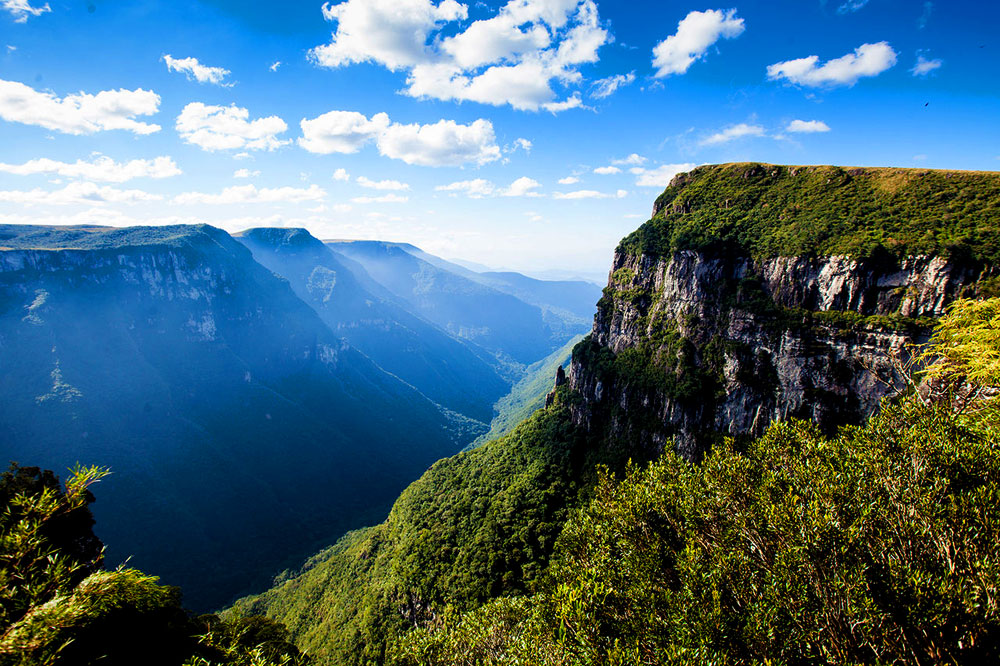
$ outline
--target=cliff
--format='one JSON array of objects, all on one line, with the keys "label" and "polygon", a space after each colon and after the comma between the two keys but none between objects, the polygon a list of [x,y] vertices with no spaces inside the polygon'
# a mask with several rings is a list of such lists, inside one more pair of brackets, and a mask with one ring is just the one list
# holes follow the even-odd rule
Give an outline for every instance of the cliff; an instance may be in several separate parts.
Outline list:
[{"label": "cliff", "polygon": [[862,421],[879,407],[880,400],[900,388],[899,366],[907,361],[912,345],[925,341],[933,322],[955,296],[989,293],[996,288],[1000,174],[737,164],[699,168],[678,176],[656,202],[652,219],[620,243],[591,334],[575,350],[569,385],[583,397],[572,409],[574,422],[651,456],[673,444],[684,457],[696,460],[718,435],[759,435],[771,421],[795,417],[813,420],[826,430]]}]

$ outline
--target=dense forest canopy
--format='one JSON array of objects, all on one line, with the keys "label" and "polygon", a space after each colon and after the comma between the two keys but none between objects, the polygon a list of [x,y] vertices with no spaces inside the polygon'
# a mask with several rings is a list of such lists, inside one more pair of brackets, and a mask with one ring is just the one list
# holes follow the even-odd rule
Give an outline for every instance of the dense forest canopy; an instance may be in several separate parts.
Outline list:
[{"label": "dense forest canopy", "polygon": [[679,250],[740,250],[758,258],[785,256],[816,256],[847,255],[863,258],[883,253],[889,255],[951,255],[993,265],[1000,263],[1000,177],[999,173],[889,168],[858,168],[827,166],[786,166],[752,163],[702,166],[677,176],[655,202],[653,219],[622,240],[619,248],[632,253],[663,255]]}]

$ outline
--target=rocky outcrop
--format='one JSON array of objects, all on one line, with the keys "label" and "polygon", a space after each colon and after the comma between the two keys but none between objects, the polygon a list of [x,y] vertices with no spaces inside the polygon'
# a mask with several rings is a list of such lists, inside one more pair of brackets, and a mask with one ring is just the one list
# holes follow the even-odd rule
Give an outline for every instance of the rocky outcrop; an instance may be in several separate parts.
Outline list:
[{"label": "rocky outcrop", "polygon": [[771,421],[795,417],[811,419],[827,430],[843,424],[860,422],[901,385],[900,372],[915,344],[927,340],[933,321],[958,294],[972,293],[983,273],[975,264],[927,256],[858,260],[843,256],[812,258],[787,256],[755,261],[747,256],[680,250],[666,256],[630,253],[619,248],[590,338],[577,349],[569,374],[571,386],[585,398],[573,407],[575,422],[598,428],[652,454],[672,445],[685,456],[696,460],[719,434],[736,436],[760,433]]},{"label": "rocky outcrop", "polygon": [[557,370],[556,374],[554,387],[552,391],[547,394],[545,400],[545,407],[549,407],[554,403],[557,389],[567,383],[567,378],[563,366],[560,365]]}]

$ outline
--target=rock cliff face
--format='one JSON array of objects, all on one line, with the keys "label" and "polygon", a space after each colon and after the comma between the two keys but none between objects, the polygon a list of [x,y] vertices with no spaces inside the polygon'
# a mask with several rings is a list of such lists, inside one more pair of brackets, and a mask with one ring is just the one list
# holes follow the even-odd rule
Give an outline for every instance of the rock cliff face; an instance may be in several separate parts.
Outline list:
[{"label": "rock cliff face", "polygon": [[[584,398],[573,407],[574,421],[623,439],[649,456],[671,445],[687,457],[697,459],[717,436],[759,434],[771,421],[793,417],[812,419],[825,429],[860,422],[877,409],[881,399],[901,388],[900,366],[911,354],[913,344],[927,340],[935,319],[957,295],[973,294],[996,270],[967,251],[898,257],[880,247],[863,259],[846,255],[763,257],[746,244],[700,242],[698,249],[685,249],[683,241],[664,251],[649,251],[626,241],[617,250],[605,295],[600,301],[591,336],[576,349],[569,382]],[[662,196],[648,226],[656,233],[691,214],[691,207],[683,203],[684,187],[699,179],[686,174],[674,195],[683,202],[670,206]],[[733,219],[715,233],[721,237],[741,221]],[[699,214],[712,216],[703,201]]]}]

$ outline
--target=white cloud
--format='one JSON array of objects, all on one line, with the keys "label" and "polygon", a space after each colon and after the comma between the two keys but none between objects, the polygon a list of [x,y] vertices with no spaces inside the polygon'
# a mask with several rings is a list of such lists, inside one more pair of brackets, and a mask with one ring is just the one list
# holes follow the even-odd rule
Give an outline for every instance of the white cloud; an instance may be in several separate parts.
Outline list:
[{"label": "white cloud", "polygon": [[213,67],[202,65],[196,58],[192,57],[177,59],[168,54],[162,58],[166,65],[168,70],[183,73],[190,79],[194,79],[200,83],[210,83],[226,87],[230,87],[235,84],[225,82],[225,78],[232,72],[220,67]]},{"label": "white cloud", "polygon": [[554,114],[567,110],[575,108],[582,107],[582,101],[578,93],[574,93],[574,95],[564,101],[558,102],[550,102],[541,105],[541,108]]},{"label": "white cloud", "polygon": [[435,187],[436,191],[452,192],[455,193],[462,192],[471,198],[481,198],[492,195],[496,189],[494,185],[489,180],[481,179],[477,179],[454,182],[449,184]]},{"label": "white cloud", "polygon": [[74,135],[91,134],[99,131],[120,129],[143,135],[151,134],[160,130],[160,126],[136,121],[134,117],[156,114],[159,109],[160,97],[152,91],[138,89],[130,91],[122,89],[102,91],[94,95],[81,92],[60,98],[51,92],[40,92],[22,83],[0,79],[0,117],[8,121],[37,126]]},{"label": "white cloud", "polygon": [[726,128],[701,140],[699,144],[703,146],[713,145],[717,145],[748,136],[759,137],[764,136],[765,132],[764,128],[758,125],[750,125],[746,123],[741,123]]},{"label": "white cloud", "polygon": [[347,171],[343,168],[338,168],[333,174],[332,178],[337,181],[345,181],[345,182],[350,180],[350,176]]},{"label": "white cloud", "polygon": [[282,65],[282,61],[276,61],[269,66],[269,70],[272,72],[276,72],[281,65]]},{"label": "white cloud", "polygon": [[558,183],[564,185],[570,185],[575,184],[580,182],[580,179],[574,176],[568,176],[558,180]]},{"label": "white cloud", "polygon": [[186,105],[176,120],[176,128],[181,137],[187,142],[198,146],[207,151],[226,150],[273,150],[290,142],[286,140],[281,140],[276,137],[287,130],[287,124],[277,116],[270,116],[249,121],[249,111],[234,104],[228,107],[206,105],[198,101]]},{"label": "white cloud", "polygon": [[851,53],[818,66],[819,57],[814,55],[799,59],[776,63],[767,67],[768,79],[783,79],[795,84],[814,87],[843,85],[852,86],[861,78],[875,76],[894,66],[897,60],[897,54],[887,42],[861,45]]},{"label": "white cloud", "polygon": [[844,14],[858,11],[866,5],[870,0],[847,0],[836,9],[838,14]]},{"label": "white cloud", "polygon": [[498,188],[490,181],[483,179],[477,179],[454,182],[447,185],[437,186],[434,190],[455,193],[463,193],[470,198],[476,199],[493,196],[508,197],[540,197],[540,193],[534,191],[542,186],[538,181],[527,177],[521,177],[512,182],[510,186],[503,188]]},{"label": "white cloud", "polygon": [[30,16],[37,17],[46,12],[52,12],[48,3],[38,7],[32,6],[29,0],[2,0],[0,7],[9,12],[14,18],[14,23],[26,23]]},{"label": "white cloud", "polygon": [[542,186],[539,182],[533,179],[526,177],[522,177],[515,180],[511,185],[500,192],[500,196],[509,197],[538,197],[542,195],[534,191]]},{"label": "white cloud", "polygon": [[619,165],[643,165],[648,159],[635,153],[633,153],[624,158],[612,160],[612,164]]},{"label": "white cloud", "polygon": [[392,124],[377,137],[378,149],[382,155],[414,165],[431,166],[460,166],[467,163],[483,164],[500,159],[501,152],[496,142],[492,123],[481,118],[466,126],[447,119],[427,125],[411,124]]},{"label": "white cloud", "polygon": [[743,18],[737,18],[735,8],[725,12],[721,10],[693,11],[678,23],[677,32],[655,46],[653,50],[653,65],[657,70],[654,77],[659,78],[674,74],[684,74],[696,60],[703,58],[708,49],[721,38],[732,39],[743,33],[745,29]]},{"label": "white cloud", "polygon": [[408,197],[394,194],[388,194],[377,197],[356,197],[350,200],[358,204],[385,203],[404,203],[408,201]]},{"label": "white cloud", "polygon": [[363,187],[371,189],[381,190],[402,191],[411,189],[409,184],[394,180],[389,180],[373,181],[364,176],[359,176],[355,181]]},{"label": "white cloud", "polygon": [[0,191],[0,201],[30,205],[38,204],[47,205],[122,203],[129,204],[147,201],[154,201],[161,200],[162,196],[145,192],[140,190],[122,190],[108,186],[100,186],[90,182],[74,182],[61,189],[53,191],[46,191],[39,188],[28,191]]},{"label": "white cloud", "polygon": [[612,95],[621,87],[626,86],[634,82],[636,77],[634,72],[621,75],[616,75],[595,81],[592,85],[591,97],[598,99],[606,98]]},{"label": "white cloud", "polygon": [[629,193],[625,190],[619,190],[613,194],[600,192],[593,190],[579,190],[566,193],[557,192],[553,194],[553,198],[563,200],[590,199],[623,198]]},{"label": "white cloud", "polygon": [[533,146],[532,142],[526,139],[522,138],[515,139],[513,150],[522,149],[526,152],[530,152]]},{"label": "white cloud", "polygon": [[261,172],[257,170],[252,171],[246,168],[242,168],[235,171],[232,178],[239,179],[246,179],[255,177],[259,176]]},{"label": "white cloud", "polygon": [[621,169],[615,166],[606,166],[602,167],[594,168],[593,173],[599,175],[612,175],[621,173]]},{"label": "white cloud", "polygon": [[798,119],[790,121],[786,128],[786,132],[797,133],[816,133],[829,132],[830,128],[825,122],[817,120],[806,121]]},{"label": "white cloud", "polygon": [[555,112],[580,106],[580,101],[558,100],[552,82],[568,85],[580,82],[579,65],[597,61],[597,50],[611,38],[601,26],[594,0],[511,0],[492,17],[463,26],[460,22],[468,17],[467,7],[452,0],[442,0],[436,4],[430,0],[346,0],[322,7],[326,18],[337,23],[330,43],[310,50],[310,59],[324,67],[341,67],[352,63],[375,62],[393,71],[407,71],[405,94],[410,96],[511,106],[522,110],[544,109]]},{"label": "white cloud", "polygon": [[939,59],[928,60],[923,54],[918,54],[918,58],[916,63],[910,71],[913,76],[926,76],[931,72],[939,68],[943,65],[943,61]]},{"label": "white cloud", "polygon": [[326,192],[314,184],[307,188],[284,187],[276,188],[258,188],[252,184],[227,187],[218,194],[211,194],[199,192],[188,192],[177,195],[172,202],[178,204],[207,204],[218,205],[256,203],[297,203],[322,200],[326,196]]},{"label": "white cloud", "polygon": [[77,160],[74,164],[44,158],[34,159],[19,165],[0,163],[0,171],[18,175],[55,174],[68,178],[76,178],[97,181],[121,183],[137,178],[152,178],[159,179],[175,176],[182,173],[172,158],[165,156],[158,157],[151,160],[142,159],[132,160],[126,163],[118,163],[106,156],[101,155],[89,161]]},{"label": "white cloud", "polygon": [[652,187],[665,188],[677,174],[689,171],[697,165],[690,163],[683,163],[681,164],[665,164],[653,169],[647,169],[639,167],[630,170],[633,174],[638,176],[636,185],[640,187]]},{"label": "white cloud", "polygon": [[394,71],[424,62],[429,58],[427,43],[430,34],[440,23],[467,18],[467,8],[453,0],[443,0],[437,6],[428,0],[346,0],[335,5],[327,3],[322,6],[324,18],[338,23],[330,44],[314,48],[309,55],[318,64],[328,67],[337,67],[352,63],[377,62]]},{"label": "white cloud", "polygon": [[360,113],[349,111],[331,111],[312,119],[303,119],[300,123],[303,135],[298,141],[299,146],[310,152],[322,154],[358,152],[364,145],[373,140],[389,126],[390,122],[388,115],[384,113],[376,114],[370,119]]}]

